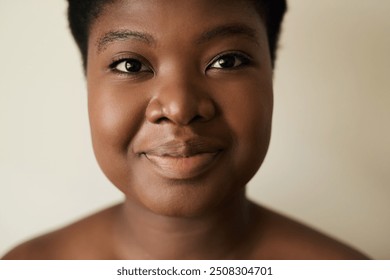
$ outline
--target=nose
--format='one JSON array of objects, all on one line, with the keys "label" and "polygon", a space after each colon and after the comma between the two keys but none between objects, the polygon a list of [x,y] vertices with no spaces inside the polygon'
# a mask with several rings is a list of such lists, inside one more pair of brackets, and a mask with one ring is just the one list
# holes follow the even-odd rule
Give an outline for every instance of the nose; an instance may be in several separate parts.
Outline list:
[{"label": "nose", "polygon": [[146,117],[148,121],[154,123],[169,122],[180,126],[184,126],[196,122],[206,122],[214,118],[216,111],[215,105],[212,99],[203,86],[200,85],[200,79],[191,79],[182,74],[180,75],[171,75],[168,77],[157,78],[155,90],[146,110]]}]

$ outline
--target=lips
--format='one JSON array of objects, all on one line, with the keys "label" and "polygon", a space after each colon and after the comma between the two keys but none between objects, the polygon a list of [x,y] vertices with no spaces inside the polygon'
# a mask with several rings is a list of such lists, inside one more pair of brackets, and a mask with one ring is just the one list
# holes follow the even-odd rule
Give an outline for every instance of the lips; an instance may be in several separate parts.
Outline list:
[{"label": "lips", "polygon": [[149,149],[147,149],[141,153],[144,157],[161,176],[171,179],[189,179],[200,175],[213,166],[213,164],[224,149],[224,145],[215,139],[201,138],[198,137],[185,140],[176,139],[159,144],[156,145]]}]

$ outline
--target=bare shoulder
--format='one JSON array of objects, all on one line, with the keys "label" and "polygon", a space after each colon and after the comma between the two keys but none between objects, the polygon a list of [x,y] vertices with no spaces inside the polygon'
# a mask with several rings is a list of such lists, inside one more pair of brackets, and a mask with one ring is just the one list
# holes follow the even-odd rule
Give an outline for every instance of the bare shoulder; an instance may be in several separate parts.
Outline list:
[{"label": "bare shoulder", "polygon": [[259,206],[255,206],[255,211],[259,221],[259,225],[256,230],[261,238],[258,238],[258,253],[260,257],[270,259],[304,259],[343,260],[350,259],[348,260],[368,259],[368,257],[351,247],[339,241],[309,227],[291,219]]},{"label": "bare shoulder", "polygon": [[119,206],[118,205],[99,212],[58,230],[51,232],[28,241],[19,245],[7,253],[2,259],[17,260],[29,260],[36,259],[40,260],[61,259],[106,259],[110,252],[110,248],[112,244],[111,235],[112,225],[114,218]]}]

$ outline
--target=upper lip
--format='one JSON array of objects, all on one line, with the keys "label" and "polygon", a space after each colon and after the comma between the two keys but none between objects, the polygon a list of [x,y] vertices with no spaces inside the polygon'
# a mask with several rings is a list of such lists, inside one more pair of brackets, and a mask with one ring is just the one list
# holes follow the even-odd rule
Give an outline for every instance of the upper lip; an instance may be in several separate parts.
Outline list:
[{"label": "upper lip", "polygon": [[198,154],[207,153],[216,153],[224,149],[224,145],[219,141],[215,139],[206,138],[202,137],[192,137],[194,138],[182,139],[176,139],[169,140],[165,142],[156,144],[149,148],[148,148],[141,152],[141,154],[163,157],[178,157],[176,158],[185,157],[190,157]]}]

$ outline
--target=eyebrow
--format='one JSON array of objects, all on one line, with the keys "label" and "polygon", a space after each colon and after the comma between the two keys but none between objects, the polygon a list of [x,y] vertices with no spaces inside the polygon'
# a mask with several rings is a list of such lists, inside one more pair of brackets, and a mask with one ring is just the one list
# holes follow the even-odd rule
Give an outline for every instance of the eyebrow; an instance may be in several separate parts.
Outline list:
[{"label": "eyebrow", "polygon": [[[204,44],[214,39],[224,37],[229,37],[238,35],[247,37],[253,41],[257,44],[259,44],[258,41],[257,31],[249,26],[242,24],[230,24],[226,25],[218,26],[201,34],[199,38],[194,42],[197,44]],[[156,44],[156,41],[152,35],[145,32],[134,31],[132,30],[125,29],[121,30],[110,31],[106,33],[98,39],[96,44],[98,52],[99,53],[105,50],[109,44],[113,43],[117,41],[124,41],[130,39],[134,39],[145,43],[148,45],[152,45]]]},{"label": "eyebrow", "polygon": [[195,42],[198,44],[203,44],[208,42],[214,39],[224,37],[229,37],[238,35],[247,37],[253,41],[257,44],[259,44],[258,39],[257,33],[258,33],[256,30],[244,24],[230,24],[226,25],[218,26],[212,29],[201,34],[200,38]]},{"label": "eyebrow", "polygon": [[98,52],[101,52],[105,50],[109,44],[118,41],[124,41],[130,39],[134,39],[145,43],[149,45],[151,45],[155,44],[155,40],[154,40],[153,36],[147,33],[130,30],[124,29],[126,30],[120,30],[110,31],[106,33],[98,39],[96,44],[97,46]]}]

